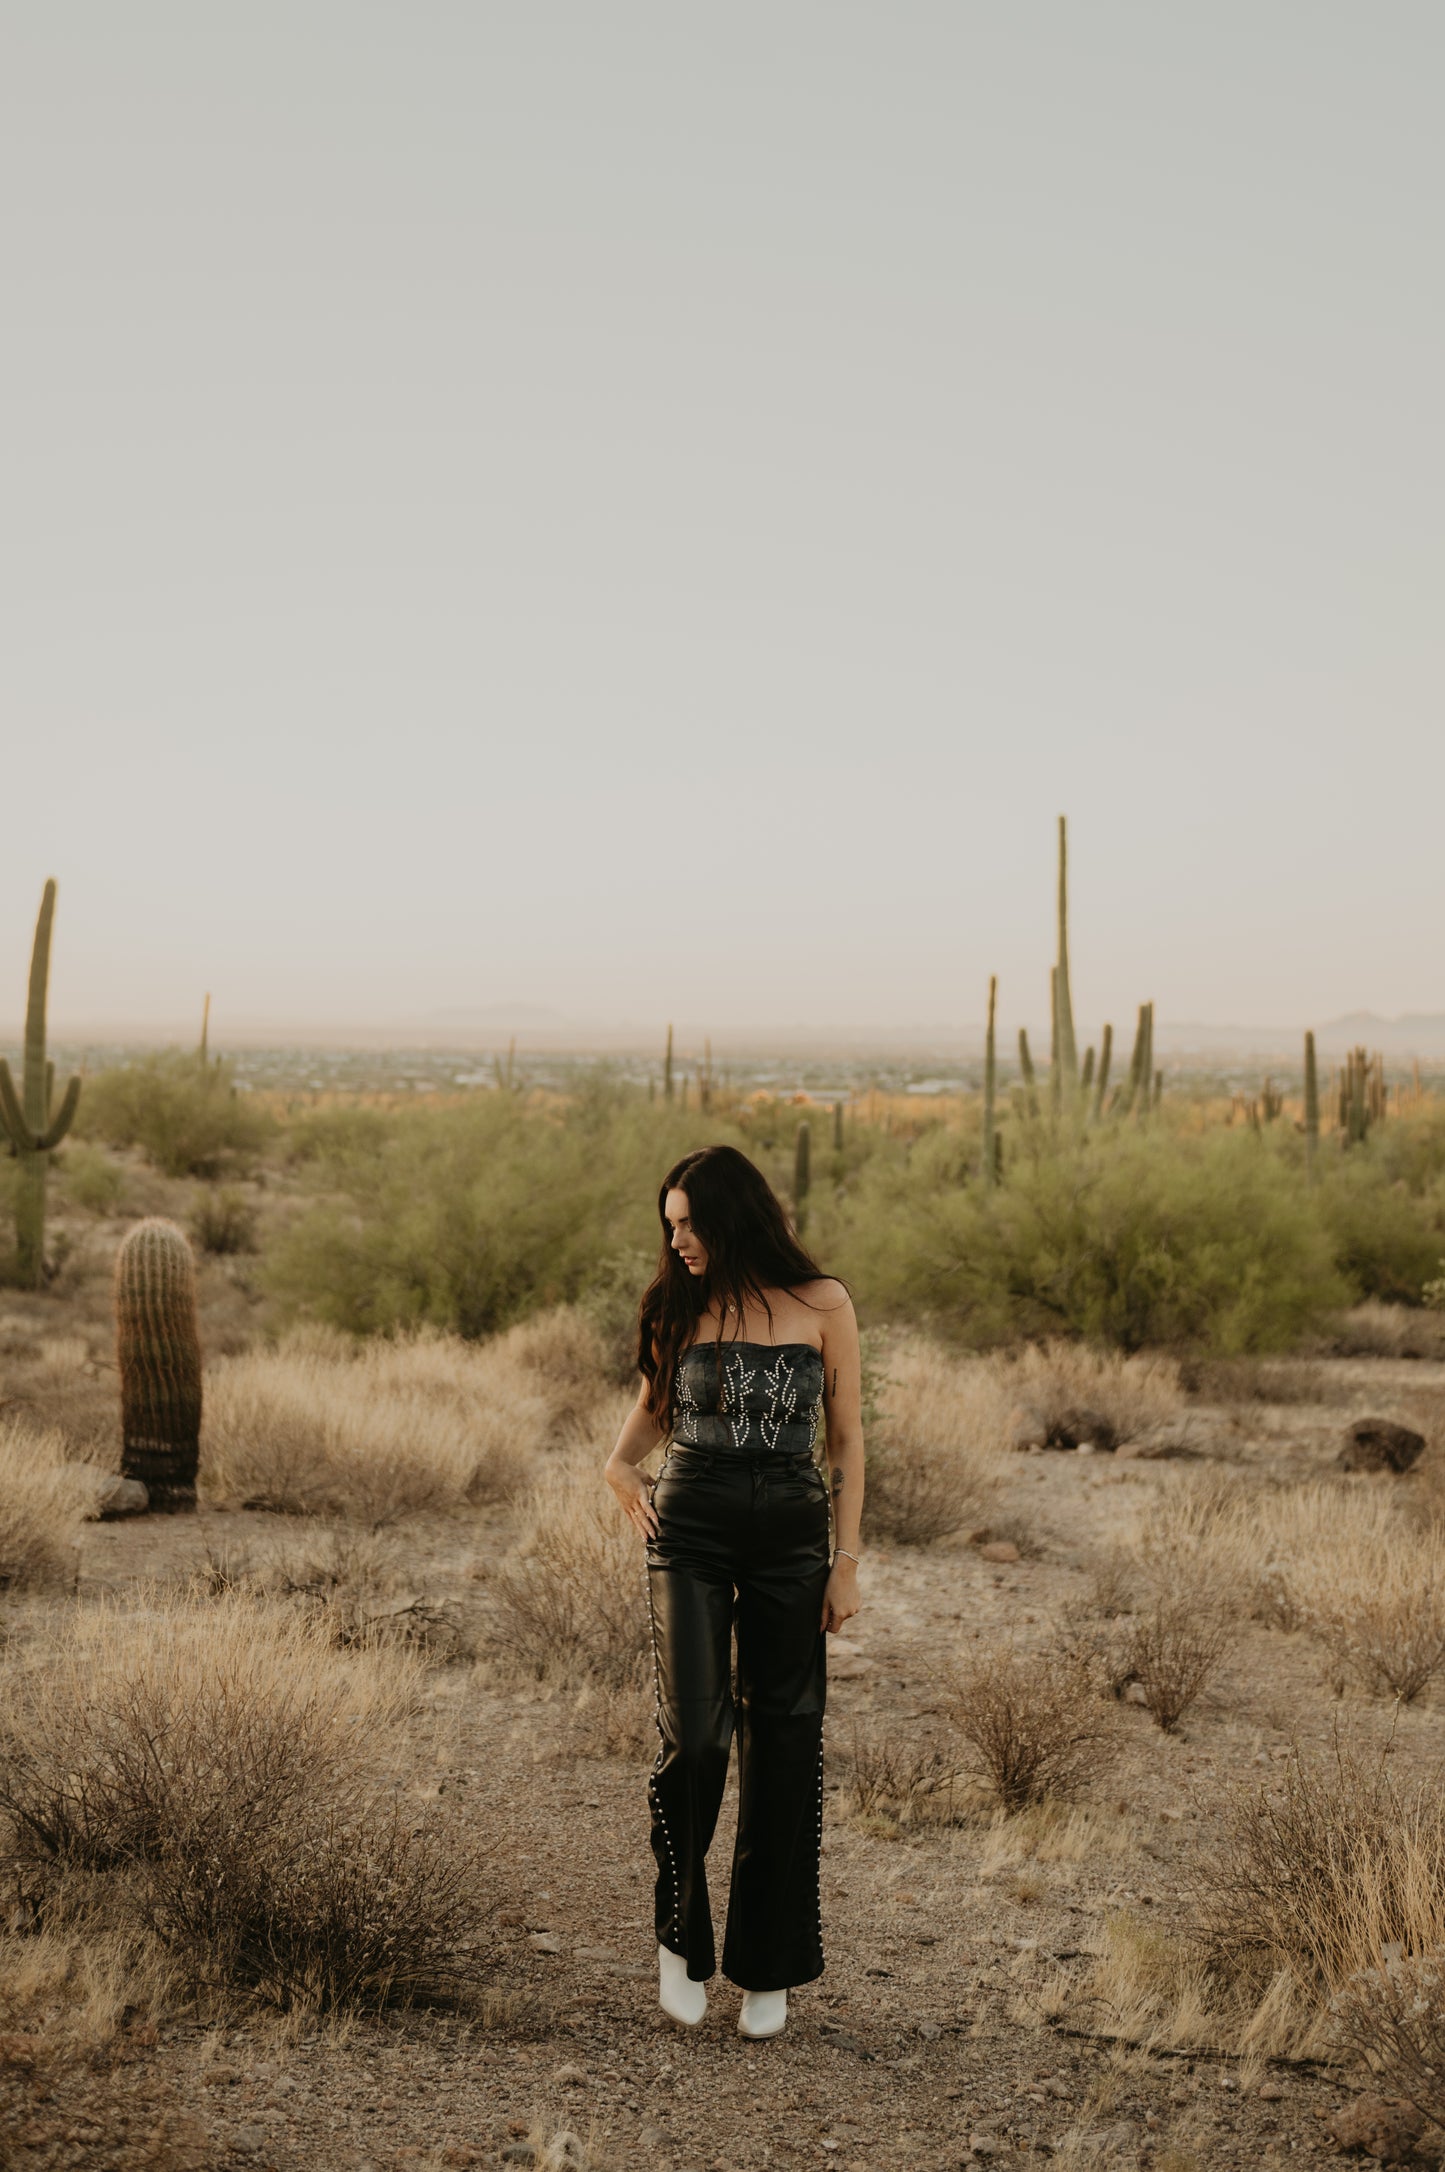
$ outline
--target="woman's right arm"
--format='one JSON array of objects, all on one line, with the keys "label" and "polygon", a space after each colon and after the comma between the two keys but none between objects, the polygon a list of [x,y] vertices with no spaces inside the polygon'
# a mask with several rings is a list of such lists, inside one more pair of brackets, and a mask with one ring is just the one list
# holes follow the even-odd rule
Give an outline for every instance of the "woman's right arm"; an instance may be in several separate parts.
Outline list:
[{"label": "woman's right arm", "polygon": [[651,1481],[637,1468],[663,1439],[663,1430],[652,1411],[646,1407],[647,1388],[644,1382],[636,1403],[624,1422],[603,1473],[616,1494],[627,1517],[646,1539],[657,1535],[659,1524],[651,1499]]}]

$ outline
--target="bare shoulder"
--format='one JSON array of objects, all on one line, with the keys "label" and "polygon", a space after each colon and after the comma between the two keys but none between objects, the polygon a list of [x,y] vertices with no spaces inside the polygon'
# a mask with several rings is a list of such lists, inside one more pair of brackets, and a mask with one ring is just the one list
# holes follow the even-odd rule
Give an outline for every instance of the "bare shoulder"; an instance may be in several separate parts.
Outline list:
[{"label": "bare shoulder", "polygon": [[798,1286],[796,1293],[810,1308],[831,1316],[850,1316],[853,1311],[852,1300],[845,1286],[833,1278],[823,1277]]}]

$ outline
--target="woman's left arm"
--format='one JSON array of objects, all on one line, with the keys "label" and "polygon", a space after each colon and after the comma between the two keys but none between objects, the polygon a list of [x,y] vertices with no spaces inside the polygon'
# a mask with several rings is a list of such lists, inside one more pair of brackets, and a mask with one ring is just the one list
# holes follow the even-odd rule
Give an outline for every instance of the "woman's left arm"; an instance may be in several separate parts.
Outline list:
[{"label": "woman's left arm", "polygon": [[860,1530],[864,1488],[864,1447],[861,1417],[861,1368],[859,1334],[853,1303],[840,1285],[833,1286],[843,1300],[825,1313],[823,1324],[824,1403],[828,1469],[833,1511],[835,1554],[824,1597],[822,1629],[835,1632],[859,1609],[857,1554],[861,1553]]}]

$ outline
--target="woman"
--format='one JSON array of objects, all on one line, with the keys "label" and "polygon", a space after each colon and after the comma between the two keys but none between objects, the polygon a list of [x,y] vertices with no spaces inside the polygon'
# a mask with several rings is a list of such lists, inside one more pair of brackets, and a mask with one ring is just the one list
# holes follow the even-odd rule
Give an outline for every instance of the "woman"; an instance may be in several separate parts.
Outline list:
[{"label": "woman", "polygon": [[[673,2020],[696,2027],[707,2013],[704,1983],[716,1966],[705,1862],[721,1803],[735,1721],[739,1737],[739,1812],[722,1962],[724,1973],[744,1989],[739,2027],[746,2037],[775,2036],[787,2023],[787,1990],[823,1972],[819,1894],[826,1633],[856,1613],[863,1474],[858,1327],[846,1288],[824,1276],[799,1243],[767,1181],[738,1149],[716,1145],[688,1155],[669,1172],[658,1198],[664,1238],[658,1270],[639,1307],[639,1364],[644,1383],[606,1466],[606,1476],[646,1544],[660,1750],[649,1782],[661,2004]],[[812,1447],[819,1407],[825,1411],[829,1480],[818,1471]],[[670,1448],[655,1484],[638,1468],[662,1438]],[[737,1623],[737,1707],[732,1692],[730,1644]]]}]

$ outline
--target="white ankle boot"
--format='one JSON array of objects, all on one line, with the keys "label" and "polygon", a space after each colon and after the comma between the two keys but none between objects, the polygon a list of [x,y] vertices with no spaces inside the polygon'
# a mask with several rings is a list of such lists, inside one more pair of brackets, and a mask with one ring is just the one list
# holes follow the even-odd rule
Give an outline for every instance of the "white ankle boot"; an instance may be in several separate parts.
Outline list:
[{"label": "white ankle boot", "polygon": [[746,2037],[756,2039],[767,2038],[782,2032],[787,2020],[787,1990],[744,1991],[738,2025],[739,2032]]},{"label": "white ankle boot", "polygon": [[704,2020],[708,2008],[704,1983],[688,1978],[686,1959],[659,1944],[659,1997],[663,2009],[672,2019],[685,2026],[696,2027]]}]

